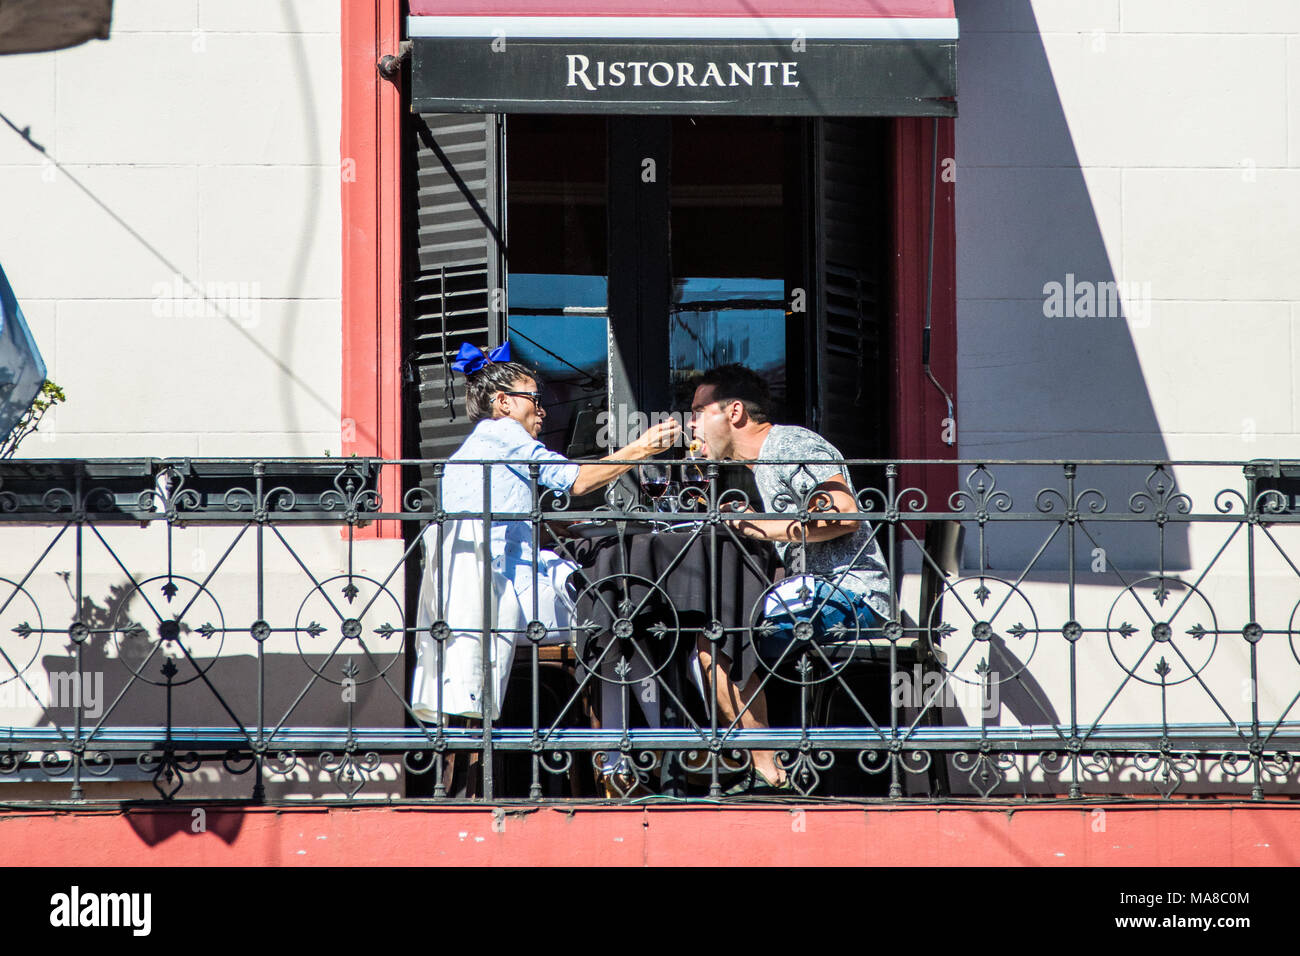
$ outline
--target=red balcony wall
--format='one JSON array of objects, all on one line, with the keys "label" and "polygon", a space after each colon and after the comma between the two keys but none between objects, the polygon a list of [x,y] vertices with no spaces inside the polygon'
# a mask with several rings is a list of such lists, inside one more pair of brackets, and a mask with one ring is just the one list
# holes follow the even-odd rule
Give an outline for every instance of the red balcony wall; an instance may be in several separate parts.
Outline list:
[{"label": "red balcony wall", "polygon": [[13,863],[68,866],[197,865],[253,866],[264,865],[708,865],[1052,865],[1193,866],[1296,865],[1300,862],[1300,806],[1198,801],[1187,804],[1034,806],[775,807],[509,808],[503,810],[423,807],[205,809],[205,832],[195,833],[193,809],[0,812],[0,854]]}]

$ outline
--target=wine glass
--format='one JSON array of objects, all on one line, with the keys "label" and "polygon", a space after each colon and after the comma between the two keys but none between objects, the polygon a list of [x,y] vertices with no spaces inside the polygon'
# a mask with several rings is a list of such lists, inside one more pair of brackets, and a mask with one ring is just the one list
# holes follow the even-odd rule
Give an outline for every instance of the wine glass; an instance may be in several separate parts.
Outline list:
[{"label": "wine glass", "polygon": [[683,492],[690,491],[694,493],[691,499],[692,507],[697,504],[697,499],[702,501],[707,509],[708,497],[707,489],[710,479],[705,464],[701,461],[692,458],[681,464],[682,474],[681,485]]},{"label": "wine glass", "polygon": [[657,511],[662,510],[659,503],[668,490],[670,481],[670,473],[668,464],[653,462],[639,465],[639,477],[642,490],[652,500],[652,510]]}]

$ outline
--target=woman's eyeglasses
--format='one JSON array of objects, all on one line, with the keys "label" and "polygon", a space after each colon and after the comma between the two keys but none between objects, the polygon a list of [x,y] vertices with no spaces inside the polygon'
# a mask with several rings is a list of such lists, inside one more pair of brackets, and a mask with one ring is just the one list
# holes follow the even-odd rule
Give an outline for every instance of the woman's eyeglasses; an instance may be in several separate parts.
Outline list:
[{"label": "woman's eyeglasses", "polygon": [[534,391],[518,391],[502,390],[502,394],[521,397],[525,397],[530,399],[538,409],[542,409],[542,393]]}]

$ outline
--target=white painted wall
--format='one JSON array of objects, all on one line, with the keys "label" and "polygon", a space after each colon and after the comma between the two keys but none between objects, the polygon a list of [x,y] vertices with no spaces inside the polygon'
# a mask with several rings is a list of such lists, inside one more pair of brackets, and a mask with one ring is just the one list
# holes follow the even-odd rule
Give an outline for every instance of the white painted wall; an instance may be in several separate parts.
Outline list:
[{"label": "white painted wall", "polygon": [[[960,449],[967,457],[1151,457],[1232,459],[1296,455],[1295,325],[1300,316],[1300,272],[1294,265],[1300,236],[1300,86],[1300,7],[1288,0],[1257,0],[1240,8],[1207,0],[957,0],[960,27],[957,213]],[[1150,285],[1151,315],[1120,318],[1044,318],[1044,285],[1067,277]]]},{"label": "white painted wall", "polygon": [[[1300,223],[1300,7],[1289,0],[1260,0],[1236,6],[1205,0],[956,0],[961,32],[958,67],[960,113],[956,133],[960,455],[967,458],[1131,458],[1240,460],[1258,457],[1300,457],[1296,393]],[[1203,677],[1236,720],[1250,718],[1248,646],[1240,634],[1249,612],[1244,533],[1220,554],[1231,528],[1207,525],[1168,531],[1176,574],[1200,585],[1226,633]],[[1260,644],[1260,711],[1266,720],[1284,714],[1300,677],[1300,664],[1286,637],[1300,593],[1300,579],[1260,536],[1255,620],[1276,631]],[[1128,680],[1101,634],[1079,642],[1080,717],[1085,726],[1105,709],[1107,721],[1159,722],[1159,692]],[[1063,581],[1064,549],[1054,544],[1023,585],[1047,634],[1033,654],[1030,670],[1060,709],[1066,701],[1069,660],[1058,628],[1069,618]],[[1083,281],[1131,284],[1125,316],[1054,318],[1044,315],[1045,285]],[[1131,579],[1156,570],[1158,536],[1151,526],[1127,533],[1110,526],[1111,559]],[[1047,525],[991,535],[990,560],[999,575],[1018,577],[1051,527]],[[1093,574],[1083,562],[1075,616],[1087,627],[1103,627],[1123,584],[1112,574]],[[1199,513],[1214,513],[1213,493],[1223,487],[1245,488],[1239,469],[1186,468],[1174,472]],[[1205,688],[1193,680],[1170,694],[1170,719],[1223,721]],[[1036,488],[1063,485],[1059,469],[1046,469],[999,484],[1014,493],[1016,511],[1032,511]],[[1141,490],[1140,475],[1119,482],[1084,468],[1079,487],[1102,486],[1112,511],[1128,512],[1128,494]],[[1137,653],[1150,641],[1150,624],[1128,597],[1118,617],[1139,625]],[[1147,588],[1140,593],[1157,618],[1169,617],[1185,590],[1162,609]],[[1300,539],[1292,527],[1273,530],[1295,561]],[[1208,615],[1187,609],[1174,622],[1179,633]],[[1181,648],[1194,658],[1206,645],[1182,638]],[[1143,663],[1147,673],[1167,644]],[[1000,722],[1018,722],[1005,708]]]},{"label": "white painted wall", "polygon": [[[0,57],[0,111],[47,150],[48,160],[9,129],[0,126],[0,259],[30,322],[51,374],[69,397],[20,452],[31,457],[183,455],[318,455],[339,452],[341,227],[339,189],[340,61],[338,0],[116,0],[111,38],[60,52]],[[229,283],[213,308],[191,298],[182,275],[200,284]]]}]

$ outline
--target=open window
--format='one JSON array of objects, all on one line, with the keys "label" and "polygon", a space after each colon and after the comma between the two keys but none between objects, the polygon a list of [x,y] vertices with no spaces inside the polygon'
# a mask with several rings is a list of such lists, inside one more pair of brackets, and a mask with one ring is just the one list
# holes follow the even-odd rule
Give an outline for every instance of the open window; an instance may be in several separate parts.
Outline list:
[{"label": "open window", "polygon": [[608,118],[572,115],[429,114],[412,117],[414,155],[408,235],[406,355],[412,414],[410,450],[424,458],[449,455],[468,431],[458,382],[448,364],[462,340],[488,347],[509,336],[517,359],[538,369],[545,383],[548,416],[542,438],[550,448],[576,456],[594,455],[622,443],[636,412],[685,411],[696,374],[719,363],[742,362],[762,373],[772,387],[776,420],[816,428],[851,457],[881,457],[891,452],[889,316],[893,241],[889,119],[701,116]]}]

